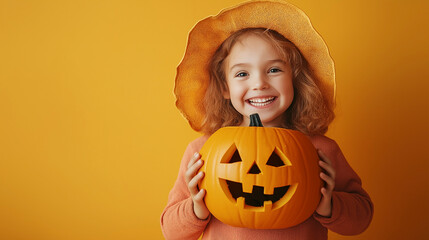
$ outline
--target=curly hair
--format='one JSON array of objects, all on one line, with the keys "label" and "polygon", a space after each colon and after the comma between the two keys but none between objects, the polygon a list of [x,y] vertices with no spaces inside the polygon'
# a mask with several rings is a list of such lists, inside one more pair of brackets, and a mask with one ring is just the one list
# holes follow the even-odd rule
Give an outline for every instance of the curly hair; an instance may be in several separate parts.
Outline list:
[{"label": "curly hair", "polygon": [[284,122],[281,127],[300,131],[308,135],[324,134],[335,116],[333,111],[334,105],[324,100],[322,93],[316,83],[317,81],[313,75],[309,65],[296,46],[282,35],[275,31],[269,29],[259,28],[247,28],[235,32],[221,44],[211,59],[209,66],[210,81],[203,100],[203,104],[206,112],[202,129],[205,134],[211,134],[221,127],[230,126],[236,126],[240,125],[243,119],[242,115],[234,109],[229,99],[224,99],[224,94],[228,89],[225,76],[224,61],[228,56],[236,43],[246,36],[253,34],[267,40],[279,52],[286,62],[290,63],[293,75],[294,98],[289,108],[285,111]]}]

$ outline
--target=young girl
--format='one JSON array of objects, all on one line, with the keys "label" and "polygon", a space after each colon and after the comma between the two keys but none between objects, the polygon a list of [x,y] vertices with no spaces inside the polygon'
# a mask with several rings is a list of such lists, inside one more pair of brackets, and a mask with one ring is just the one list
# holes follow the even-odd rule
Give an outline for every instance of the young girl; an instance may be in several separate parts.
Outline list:
[{"label": "young girl", "polygon": [[[188,145],[182,160],[177,180],[169,195],[168,203],[161,216],[162,231],[166,239],[198,239],[203,233],[203,239],[327,239],[327,229],[346,235],[358,234],[365,230],[372,219],[373,205],[367,193],[363,190],[360,179],[347,162],[335,141],[323,136],[334,117],[333,111],[335,92],[335,84],[333,62],[323,41],[311,25],[305,14],[294,6],[282,2],[259,1],[246,3],[222,12],[217,17],[210,17],[198,23],[190,33],[187,50],[177,72],[175,93],[177,98],[176,105],[188,120],[192,128],[205,134]],[[325,184],[321,189],[322,197],[316,210],[310,218],[296,226],[284,229],[259,230],[234,227],[223,223],[211,215],[204,202],[205,190],[197,188],[205,174],[199,171],[203,163],[198,152],[210,135],[218,129],[225,126],[249,126],[249,114],[258,113],[265,127],[279,127],[297,130],[306,134],[318,151],[322,172],[319,176]]]}]

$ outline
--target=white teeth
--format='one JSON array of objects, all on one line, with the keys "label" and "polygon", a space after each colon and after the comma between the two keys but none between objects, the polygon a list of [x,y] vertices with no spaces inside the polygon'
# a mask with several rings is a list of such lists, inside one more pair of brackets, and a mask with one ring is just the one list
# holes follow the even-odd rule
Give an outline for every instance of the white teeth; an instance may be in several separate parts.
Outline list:
[{"label": "white teeth", "polygon": [[273,100],[274,102],[275,97],[270,97],[268,98],[257,98],[249,99],[248,101],[251,105],[256,106],[264,106],[270,104]]},{"label": "white teeth", "polygon": [[249,102],[256,103],[262,103],[274,100],[275,97],[271,97],[267,98],[257,98],[249,99]]}]

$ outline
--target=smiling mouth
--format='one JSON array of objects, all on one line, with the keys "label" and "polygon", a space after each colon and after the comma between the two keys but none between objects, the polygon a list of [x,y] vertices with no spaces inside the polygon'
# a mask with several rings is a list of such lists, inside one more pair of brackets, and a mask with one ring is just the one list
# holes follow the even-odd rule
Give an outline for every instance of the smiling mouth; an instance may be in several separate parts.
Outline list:
[{"label": "smiling mouth", "polygon": [[267,105],[273,102],[278,97],[267,97],[265,98],[253,98],[246,100],[250,105],[257,107],[262,107]]},{"label": "smiling mouth", "polygon": [[260,207],[264,206],[264,202],[271,201],[273,204],[282,198],[286,194],[289,189],[290,185],[274,188],[274,194],[264,194],[264,187],[260,186],[253,186],[252,193],[243,192],[242,184],[238,182],[234,182],[232,181],[226,180],[227,185],[232,197],[236,200],[243,196],[245,205],[256,207]]}]

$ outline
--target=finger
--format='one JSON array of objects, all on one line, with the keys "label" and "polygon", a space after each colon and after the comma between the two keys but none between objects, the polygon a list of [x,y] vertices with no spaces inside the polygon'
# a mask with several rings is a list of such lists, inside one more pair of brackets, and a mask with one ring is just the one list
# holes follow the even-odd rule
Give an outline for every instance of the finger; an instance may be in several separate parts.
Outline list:
[{"label": "finger", "polygon": [[321,179],[326,183],[325,188],[327,188],[329,190],[333,190],[335,186],[335,180],[331,178],[331,177],[324,173],[321,173],[320,176]]},{"label": "finger", "polygon": [[333,191],[328,189],[324,187],[325,188],[321,188],[321,192],[324,197],[327,198],[331,198],[332,196]]},{"label": "finger", "polygon": [[335,180],[331,177],[325,173],[321,173],[320,175],[321,179],[327,183],[329,185],[334,186],[335,184]]},{"label": "finger", "polygon": [[203,172],[199,172],[195,177],[191,179],[191,180],[188,184],[188,188],[192,196],[195,196],[198,192],[198,184],[202,179],[204,177],[204,173]]},{"label": "finger", "polygon": [[327,162],[319,161],[319,166],[334,179],[336,174],[335,169],[331,166],[333,165],[328,164]]},{"label": "finger", "polygon": [[199,159],[200,155],[198,152],[195,152],[191,158],[188,164],[187,168],[189,168]]},{"label": "finger", "polygon": [[193,165],[189,167],[185,174],[185,179],[187,183],[195,176],[197,172],[201,167],[203,164],[203,162],[200,158],[198,161],[193,164]]},{"label": "finger", "polygon": [[203,201],[205,195],[205,191],[206,190],[202,189],[194,196],[194,199],[193,197],[194,201],[198,202]]},{"label": "finger", "polygon": [[198,184],[202,181],[200,180],[204,177],[204,173],[202,172],[201,172],[198,174],[189,182],[188,187],[188,188],[190,192],[192,197],[194,198],[195,196],[200,190],[198,186]]},{"label": "finger", "polygon": [[332,162],[331,161],[322,150],[319,149],[317,152],[318,152],[318,154],[323,161],[329,163],[327,164],[332,165]]},{"label": "finger", "polygon": [[322,195],[326,198],[327,198],[331,196],[330,192],[325,188],[322,188],[321,191]]}]

